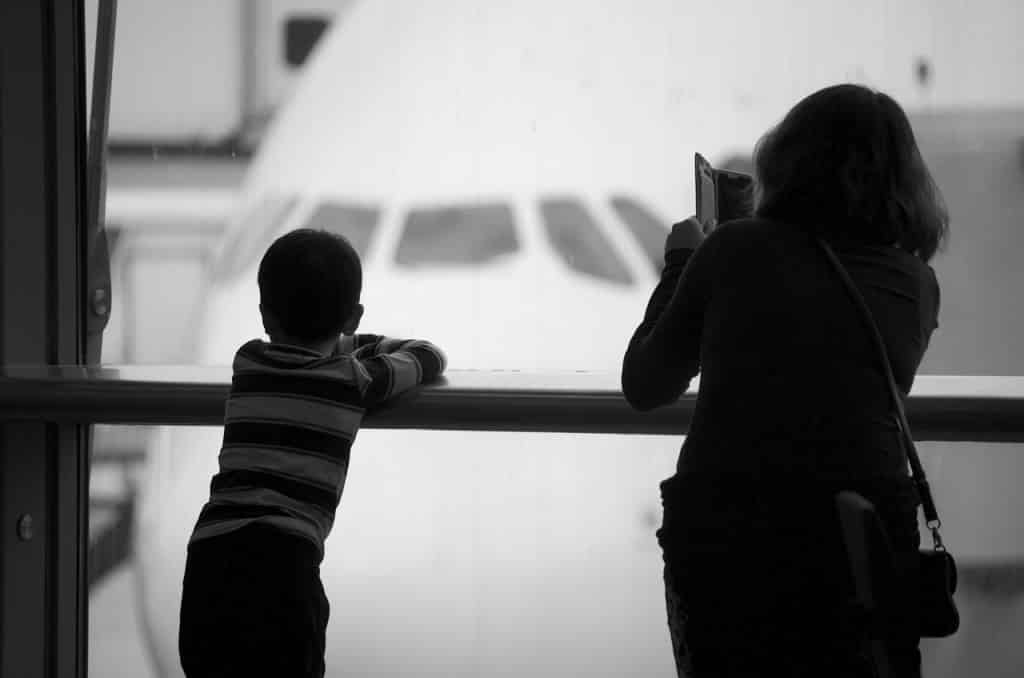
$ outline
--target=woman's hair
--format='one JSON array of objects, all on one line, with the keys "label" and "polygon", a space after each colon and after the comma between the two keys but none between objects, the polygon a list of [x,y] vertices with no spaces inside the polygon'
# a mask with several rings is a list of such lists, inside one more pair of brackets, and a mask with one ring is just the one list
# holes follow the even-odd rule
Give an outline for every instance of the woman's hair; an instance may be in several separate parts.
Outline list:
[{"label": "woman's hair", "polygon": [[927,262],[948,238],[948,214],[940,192],[920,154],[911,126],[903,110],[891,97],[860,85],[842,84],[817,91],[795,105],[778,125],[766,133],[758,142],[754,154],[756,216],[791,221],[825,237],[898,246]]},{"label": "woman's hair", "polygon": [[309,341],[323,341],[339,335],[359,301],[361,291],[362,275],[361,264],[357,253],[343,236],[326,231],[304,228],[294,230],[278,238],[268,249],[261,261],[258,272],[258,283],[262,307],[271,312],[284,332],[294,338]]}]

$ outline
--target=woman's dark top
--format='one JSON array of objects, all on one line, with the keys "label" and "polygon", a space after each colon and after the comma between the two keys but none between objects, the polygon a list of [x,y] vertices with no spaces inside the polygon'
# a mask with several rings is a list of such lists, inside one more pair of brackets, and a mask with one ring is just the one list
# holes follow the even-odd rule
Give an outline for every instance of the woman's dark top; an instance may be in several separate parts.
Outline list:
[{"label": "woman's dark top", "polygon": [[[869,331],[846,289],[810,234],[797,227],[773,221],[746,219],[726,223],[711,233],[698,249],[669,251],[661,279],[625,355],[621,382],[626,399],[635,407],[646,410],[676,400],[699,370],[700,384],[693,419],[677,465],[678,472],[829,476],[906,476],[907,468],[883,371]],[[939,290],[933,269],[915,256],[896,247],[833,242],[834,249],[863,295],[882,334],[899,387],[908,392],[938,318]]]},{"label": "woman's dark top", "polygon": [[[919,499],[909,475],[884,374],[870,333],[842,281],[809,233],[788,224],[750,218],[721,225],[695,250],[668,251],[663,275],[624,357],[622,380],[624,395],[635,408],[648,409],[676,400],[699,370],[701,377],[695,411],[674,475],[661,484],[665,518],[657,536],[663,550],[669,622],[677,666],[690,667],[695,675],[728,675],[727,666],[755,666],[762,675],[873,675],[863,653],[864,620],[852,601],[851,581],[833,498],[838,489],[854,489],[873,502],[890,536],[895,574],[881,595],[890,601],[887,651],[900,676],[918,676],[920,664],[913,598],[918,534],[916,514]],[[939,291],[933,269],[911,254],[895,247],[831,242],[864,297],[884,339],[898,385],[907,392],[937,322]]]}]

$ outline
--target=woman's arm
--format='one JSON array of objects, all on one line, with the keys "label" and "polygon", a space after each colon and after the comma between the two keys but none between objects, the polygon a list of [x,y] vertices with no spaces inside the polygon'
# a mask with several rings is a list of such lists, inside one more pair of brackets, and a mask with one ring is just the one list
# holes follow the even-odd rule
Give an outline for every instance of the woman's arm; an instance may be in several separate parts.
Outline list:
[{"label": "woman's arm", "polygon": [[701,243],[699,238],[678,238],[677,229],[688,222],[683,222],[674,228],[666,245],[665,265],[661,278],[650,299],[643,320],[633,335],[623,360],[622,387],[625,398],[637,410],[647,410],[675,401],[686,389],[699,370],[700,341],[709,287],[708,274],[710,267],[709,261],[716,237],[712,235],[706,243]]}]

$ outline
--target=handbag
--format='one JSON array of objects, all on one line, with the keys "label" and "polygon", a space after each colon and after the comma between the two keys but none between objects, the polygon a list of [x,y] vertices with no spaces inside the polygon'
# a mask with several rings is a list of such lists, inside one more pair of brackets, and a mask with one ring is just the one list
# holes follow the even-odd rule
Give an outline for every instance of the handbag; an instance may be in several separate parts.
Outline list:
[{"label": "handbag", "polygon": [[817,241],[850,294],[873,338],[894,405],[901,442],[909,462],[911,473],[919,495],[926,524],[932,535],[933,547],[919,550],[916,593],[918,627],[921,637],[947,637],[956,632],[961,621],[953,596],[957,587],[957,569],[954,559],[944,545],[939,531],[941,524],[934,501],[909,428],[902,397],[896,383],[883,339],[864,299],[829,244],[818,236]]}]

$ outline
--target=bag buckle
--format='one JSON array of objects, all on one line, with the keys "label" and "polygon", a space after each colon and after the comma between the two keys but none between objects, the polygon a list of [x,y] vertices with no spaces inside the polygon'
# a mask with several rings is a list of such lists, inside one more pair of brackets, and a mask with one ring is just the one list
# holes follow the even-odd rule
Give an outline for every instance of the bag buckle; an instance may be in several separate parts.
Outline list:
[{"label": "bag buckle", "polygon": [[940,534],[939,529],[941,526],[941,521],[937,519],[936,520],[927,522],[927,526],[932,535],[934,550],[939,551],[946,551],[944,544]]}]

